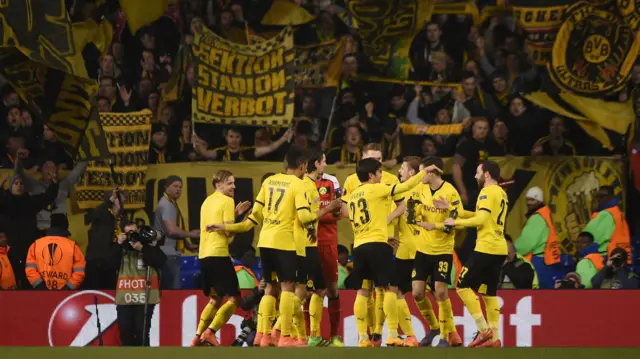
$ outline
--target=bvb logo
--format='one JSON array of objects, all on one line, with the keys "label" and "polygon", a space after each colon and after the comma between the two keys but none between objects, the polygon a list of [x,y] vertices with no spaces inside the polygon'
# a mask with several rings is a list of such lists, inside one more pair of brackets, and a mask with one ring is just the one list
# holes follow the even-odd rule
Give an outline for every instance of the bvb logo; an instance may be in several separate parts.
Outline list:
[{"label": "bvb logo", "polygon": [[551,61],[548,65],[549,74],[556,85],[577,95],[597,97],[617,91],[625,85],[631,73],[632,67],[640,49],[640,37],[636,37],[632,27],[625,23],[623,18],[615,13],[600,9],[592,4],[581,2],[574,6],[567,12],[566,19],[559,30],[553,48]]},{"label": "bvb logo", "polygon": [[415,269],[412,271],[412,278],[415,278],[417,273]]},{"label": "bvb logo", "polygon": [[[612,186],[615,196],[619,199],[625,198],[621,172],[621,163],[608,159],[580,157],[563,160],[550,167],[545,180],[545,193],[550,194],[547,203],[553,214],[552,218],[558,241],[564,253],[575,253],[575,241],[578,235],[590,220],[592,214],[597,210],[598,204],[596,198],[596,193],[601,186]],[[624,203],[621,203],[621,210],[624,210]]]},{"label": "bvb logo", "polygon": [[610,43],[608,39],[600,35],[595,34],[588,37],[585,42],[583,47],[583,51],[585,58],[587,62],[595,64],[599,64],[607,60],[611,53],[611,47]]}]

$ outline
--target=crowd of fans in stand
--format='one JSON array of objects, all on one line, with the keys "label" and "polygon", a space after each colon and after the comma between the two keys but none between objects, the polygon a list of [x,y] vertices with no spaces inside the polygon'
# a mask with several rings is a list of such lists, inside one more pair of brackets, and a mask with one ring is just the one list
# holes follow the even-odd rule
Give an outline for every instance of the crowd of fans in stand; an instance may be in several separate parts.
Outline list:
[{"label": "crowd of fans in stand", "polygon": [[[501,15],[479,25],[463,15],[435,15],[414,40],[411,49],[412,70],[409,84],[374,83],[355,79],[355,74],[380,75],[363,54],[357,32],[346,25],[339,13],[344,10],[344,2],[328,0],[296,1],[316,17],[312,22],[299,26],[295,34],[295,44],[305,45],[346,37],[347,50],[342,60],[342,78],[333,115],[331,111],[333,96],[324,90],[297,90],[296,122],[292,128],[258,128],[197,124],[194,131],[191,119],[191,88],[195,80],[193,66],[187,70],[187,84],[178,102],[162,102],[162,92],[175,68],[174,61],[179,48],[193,42],[193,24],[200,21],[224,37],[231,38],[245,31],[245,21],[259,32],[261,19],[271,2],[254,0],[182,0],[171,3],[164,17],[133,35],[126,26],[118,26],[109,53],[103,56],[89,48],[84,53],[89,73],[99,81],[98,107],[100,112],[127,112],[150,108],[155,120],[148,160],[151,164],[196,161],[282,161],[287,148],[291,144],[306,148],[318,146],[326,150],[328,163],[340,166],[358,162],[363,143],[377,142],[383,145],[386,168],[391,168],[407,155],[456,157],[462,173],[462,183],[456,183],[465,204],[475,197],[474,165],[488,156],[517,155],[623,155],[625,142],[622,136],[612,139],[614,151],[605,150],[573,121],[539,108],[526,100],[522,94],[540,87],[539,69],[533,66],[513,16]],[[5,83],[0,91],[0,125],[0,169],[16,169],[21,179],[10,179],[11,186],[17,180],[28,186],[20,192],[44,195],[50,181],[45,174],[74,168],[73,160],[67,155],[51,130],[30,112],[13,88]],[[76,164],[76,170],[61,184],[58,196],[24,209],[24,226],[29,228],[26,240],[31,242],[46,230],[46,218],[34,217],[42,209],[66,213],[64,198],[87,164]],[[400,129],[401,124],[465,124],[461,135],[404,135]],[[634,66],[630,86],[620,94],[620,101],[628,100],[633,87],[640,84],[640,67]],[[92,2],[76,1],[72,16],[77,19],[92,11]],[[20,216],[4,206],[1,211],[6,223]],[[460,90],[450,87],[413,84],[419,81],[459,85]],[[24,177],[38,172],[43,174],[42,184]]]}]

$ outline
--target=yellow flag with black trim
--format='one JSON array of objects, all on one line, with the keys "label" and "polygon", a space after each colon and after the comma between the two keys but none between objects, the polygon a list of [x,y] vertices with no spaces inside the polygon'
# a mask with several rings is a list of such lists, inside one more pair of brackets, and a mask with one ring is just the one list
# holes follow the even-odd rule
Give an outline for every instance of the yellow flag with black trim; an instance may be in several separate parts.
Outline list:
[{"label": "yellow flag with black trim", "polygon": [[315,17],[302,7],[296,4],[286,0],[275,0],[270,8],[261,20],[262,25],[283,26],[291,25],[292,26],[305,24],[315,19]]},{"label": "yellow flag with black trim", "polygon": [[129,27],[133,35],[141,28],[153,22],[162,16],[163,16],[168,7],[169,0],[120,0],[120,6],[123,11]]},{"label": "yellow flag with black trim", "polygon": [[566,19],[558,32],[553,48],[551,62],[547,65],[550,76],[554,83],[560,88],[578,95],[599,98],[619,91],[626,85],[630,77],[632,68],[638,56],[640,49],[640,38],[629,24],[625,23],[623,18],[615,12],[604,9],[591,3],[581,2],[567,10]]},{"label": "yellow flag with black trim", "polygon": [[346,39],[343,36],[341,39],[326,42],[319,44],[296,47],[296,56],[294,60],[295,84],[295,88],[334,87],[339,87],[342,69],[342,61],[344,56]]}]

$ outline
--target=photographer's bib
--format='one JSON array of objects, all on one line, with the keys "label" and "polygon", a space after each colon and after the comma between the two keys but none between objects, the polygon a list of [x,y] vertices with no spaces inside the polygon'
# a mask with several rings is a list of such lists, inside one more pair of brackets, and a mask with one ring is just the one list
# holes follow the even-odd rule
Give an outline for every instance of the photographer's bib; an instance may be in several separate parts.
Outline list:
[{"label": "photographer's bib", "polygon": [[118,278],[115,301],[117,305],[144,305],[145,303],[152,304],[158,304],[160,300],[159,278],[157,272],[153,267],[149,267],[150,271],[150,288],[148,302],[146,296],[146,281],[147,267],[143,264],[142,254],[139,252],[124,251]]}]

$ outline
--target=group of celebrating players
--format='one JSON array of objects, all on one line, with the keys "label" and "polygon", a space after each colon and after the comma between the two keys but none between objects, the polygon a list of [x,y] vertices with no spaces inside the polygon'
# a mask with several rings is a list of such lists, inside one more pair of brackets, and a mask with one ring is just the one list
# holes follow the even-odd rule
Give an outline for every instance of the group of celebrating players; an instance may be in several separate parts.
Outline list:
[{"label": "group of celebrating players", "polygon": [[[475,212],[464,210],[457,190],[442,178],[443,161],[435,157],[406,157],[400,169],[400,178],[381,170],[382,153],[378,144],[364,146],[362,160],[358,162],[355,173],[346,178],[341,198],[333,199],[332,190],[339,187],[335,178],[324,173],[326,158],[320,150],[307,151],[293,146],[286,155],[286,173],[265,176],[251,211],[242,222],[234,223],[236,217],[247,207],[247,203],[234,204],[234,177],[229,171],[219,171],[213,178],[214,193],[204,201],[201,211],[201,228],[200,261],[204,292],[211,300],[202,312],[193,345],[219,345],[215,335],[236,311],[240,298],[237,276],[229,257],[228,245],[234,233],[247,231],[261,224],[258,244],[266,286],[258,307],[257,332],[254,345],[263,347],[344,346],[338,332],[340,317],[337,284],[337,237],[336,222],[342,216],[350,219],[354,235],[352,275],[361,281],[354,305],[360,347],[381,346],[384,321],[388,330],[385,346],[428,346],[439,335],[438,347],[461,346],[448,293],[454,261],[458,261],[454,251],[455,228],[478,227],[475,251],[459,270],[456,291],[477,324],[478,332],[469,347],[501,347],[498,333],[500,309],[496,294],[501,268],[508,252],[503,229],[508,207],[507,195],[498,184],[500,169],[495,162],[487,161],[479,165],[475,176],[480,188]],[[410,291],[430,330],[420,344],[415,337],[405,296]],[[328,296],[332,338],[328,342],[322,338],[320,330],[324,296]],[[432,291],[438,305],[437,316],[425,291]],[[303,306],[308,299],[309,329],[308,337]],[[486,320],[477,295],[482,295],[486,308]],[[399,336],[398,327],[404,332],[405,338]]]}]

